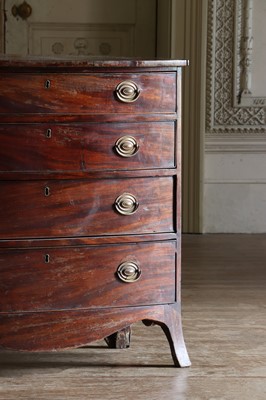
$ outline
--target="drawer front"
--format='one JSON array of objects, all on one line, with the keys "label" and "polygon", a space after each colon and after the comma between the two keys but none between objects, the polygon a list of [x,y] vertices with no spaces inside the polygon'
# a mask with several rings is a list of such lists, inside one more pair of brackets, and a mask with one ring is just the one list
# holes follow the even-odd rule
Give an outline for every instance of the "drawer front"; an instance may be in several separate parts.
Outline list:
[{"label": "drawer front", "polygon": [[[59,74],[53,73],[41,74],[19,73],[21,74],[3,73],[0,77],[0,113],[9,113],[30,114],[34,113],[49,114],[78,114],[97,113],[101,114],[112,113],[163,113],[176,111],[176,75],[174,71],[165,73],[111,74]],[[138,98],[131,102],[123,102],[123,94],[128,95],[139,92]],[[136,85],[136,90],[127,84],[128,80]],[[122,82],[125,86],[119,91],[118,87]]]},{"label": "drawer front", "polygon": [[119,169],[123,170],[161,168],[173,168],[175,164],[175,124],[171,122],[153,123],[79,124],[62,125],[34,124],[8,124],[0,125],[0,171],[29,172],[54,172],[106,170]]},{"label": "drawer front", "polygon": [[[6,251],[0,251],[0,312],[14,312],[97,307],[108,307],[171,303],[175,301],[175,242],[170,242],[152,243],[84,248],[31,249]],[[121,270],[129,271],[134,267],[137,276],[132,276],[130,281],[125,282],[120,278]]]},{"label": "drawer front", "polygon": [[156,178],[120,179],[111,180],[106,179],[97,181],[93,180],[32,181],[28,182],[14,181],[0,182],[0,201],[1,205],[0,212],[0,238],[5,239],[9,238],[42,237],[62,237],[124,234],[169,232],[174,232],[173,209],[174,177],[161,177]]}]

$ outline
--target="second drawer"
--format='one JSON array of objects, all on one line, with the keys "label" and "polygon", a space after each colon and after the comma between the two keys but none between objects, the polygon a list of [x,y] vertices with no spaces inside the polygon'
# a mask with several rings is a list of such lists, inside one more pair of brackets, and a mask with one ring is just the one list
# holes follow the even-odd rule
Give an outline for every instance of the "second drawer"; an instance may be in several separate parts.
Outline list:
[{"label": "second drawer", "polygon": [[168,168],[173,168],[175,164],[175,122],[146,123],[73,124],[66,125],[60,124],[55,125],[49,124],[6,124],[0,125],[0,171],[13,172],[65,172],[124,169],[128,170],[137,169]]}]

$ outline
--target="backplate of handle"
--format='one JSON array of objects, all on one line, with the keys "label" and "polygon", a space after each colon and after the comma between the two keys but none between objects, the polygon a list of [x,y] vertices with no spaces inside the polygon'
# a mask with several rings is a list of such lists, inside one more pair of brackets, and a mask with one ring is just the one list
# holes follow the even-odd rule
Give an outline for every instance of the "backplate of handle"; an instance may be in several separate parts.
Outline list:
[{"label": "backplate of handle", "polygon": [[139,266],[136,262],[130,261],[125,261],[118,266],[117,270],[117,274],[118,278],[124,282],[129,283],[131,283],[135,282],[140,278],[141,274],[141,270]]},{"label": "backplate of handle", "polygon": [[117,86],[115,91],[118,99],[123,102],[128,103],[134,102],[138,99],[140,94],[140,90],[135,82],[131,81],[121,81]]},{"label": "backplate of handle", "polygon": [[139,149],[139,145],[136,139],[132,136],[123,136],[118,139],[115,144],[115,149],[117,153],[118,154],[123,157],[128,158],[133,156],[137,153]]},{"label": "backplate of handle", "polygon": [[130,215],[134,214],[137,210],[139,206],[138,200],[137,200],[135,196],[129,193],[123,193],[123,194],[117,197],[114,204],[116,211],[122,215]]}]

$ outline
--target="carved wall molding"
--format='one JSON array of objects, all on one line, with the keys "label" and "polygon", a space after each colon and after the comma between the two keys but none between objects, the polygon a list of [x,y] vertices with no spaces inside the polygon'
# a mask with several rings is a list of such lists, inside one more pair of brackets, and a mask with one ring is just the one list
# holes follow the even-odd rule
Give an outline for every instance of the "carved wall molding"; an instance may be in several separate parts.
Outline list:
[{"label": "carved wall molding", "polygon": [[[265,112],[265,107],[244,106],[240,107],[235,105],[235,85],[244,85],[244,80],[249,86],[249,69],[240,71],[240,66],[236,75],[235,72],[235,54],[240,51],[240,39],[239,34],[243,20],[242,9],[243,11],[243,0],[209,0],[208,7],[208,27],[207,52],[206,104],[206,146],[209,139],[219,138],[223,138],[228,141],[232,138],[241,137],[252,137],[255,139],[266,139]],[[245,58],[250,57],[252,53],[250,49],[246,49]],[[241,82],[241,72],[245,75]],[[239,40],[235,40],[236,36]]]},{"label": "carved wall molding", "polygon": [[229,184],[236,185],[265,185],[266,183],[266,179],[255,179],[257,180],[251,179],[222,179],[218,180],[206,179],[205,182],[206,184],[211,185],[231,185]]},{"label": "carved wall molding", "polygon": [[252,139],[248,139],[244,140],[238,137],[238,141],[234,138],[227,139],[221,138],[215,137],[217,138],[209,139],[205,144],[205,154],[216,153],[230,153],[253,154],[266,154],[266,141],[261,139],[256,140]]}]

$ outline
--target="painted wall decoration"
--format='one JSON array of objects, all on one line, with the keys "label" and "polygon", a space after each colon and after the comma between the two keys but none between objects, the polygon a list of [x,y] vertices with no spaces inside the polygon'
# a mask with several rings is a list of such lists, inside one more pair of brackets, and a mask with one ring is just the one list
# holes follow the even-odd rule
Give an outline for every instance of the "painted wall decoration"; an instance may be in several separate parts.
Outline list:
[{"label": "painted wall decoration", "polygon": [[[208,12],[208,33],[207,66],[206,107],[206,128],[207,138],[218,137],[232,137],[236,136],[266,137],[265,110],[265,104],[262,96],[260,101],[252,95],[252,63],[254,39],[252,35],[252,17],[254,13],[253,2],[249,0],[210,0]],[[265,95],[266,99],[266,82],[264,82]]]}]

